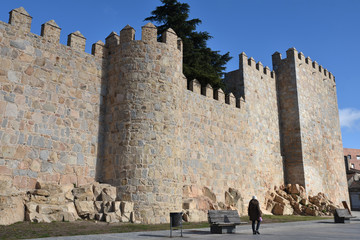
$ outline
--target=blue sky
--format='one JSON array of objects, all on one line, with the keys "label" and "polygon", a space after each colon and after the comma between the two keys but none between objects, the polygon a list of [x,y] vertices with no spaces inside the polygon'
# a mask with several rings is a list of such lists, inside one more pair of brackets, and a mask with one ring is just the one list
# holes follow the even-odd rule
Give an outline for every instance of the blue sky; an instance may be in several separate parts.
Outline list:
[{"label": "blue sky", "polygon": [[[214,37],[209,42],[210,47],[223,53],[229,52],[233,59],[227,64],[227,71],[238,69],[238,54],[244,51],[249,56],[272,68],[271,55],[277,50],[285,56],[287,48],[294,47],[332,72],[336,78],[338,103],[342,128],[343,145],[347,148],[360,148],[360,92],[359,61],[360,49],[360,1],[356,0],[233,0],[179,0],[190,5],[190,18],[198,18],[202,20],[202,24],[197,29],[201,31],[207,31]],[[64,0],[60,1],[42,0],[29,1],[25,0],[8,0],[1,3],[0,16],[1,21],[8,22],[8,12],[12,9],[23,6],[33,18],[32,33],[40,34],[41,24],[53,19],[62,28],[61,43],[66,44],[67,35],[78,30],[87,38],[86,52],[90,52],[91,45],[99,40],[105,41],[106,37],[113,31],[118,32],[129,23],[137,31],[136,39],[140,39],[141,27],[147,23],[142,20],[149,16],[151,11],[160,4],[160,0],[106,0],[100,1],[86,0]]]}]

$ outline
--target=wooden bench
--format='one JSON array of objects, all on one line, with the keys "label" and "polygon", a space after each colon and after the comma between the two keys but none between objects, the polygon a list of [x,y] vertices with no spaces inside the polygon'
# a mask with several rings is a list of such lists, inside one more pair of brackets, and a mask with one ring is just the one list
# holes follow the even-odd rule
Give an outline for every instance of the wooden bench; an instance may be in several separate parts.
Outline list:
[{"label": "wooden bench", "polygon": [[243,222],[241,222],[240,217],[237,211],[235,210],[209,210],[208,213],[208,221],[210,224],[211,233],[221,234],[224,233],[235,233],[236,224],[237,225],[243,224]]},{"label": "wooden bench", "polygon": [[335,209],[334,215],[334,219],[335,223],[348,223],[350,222],[350,218],[355,218],[355,216],[352,216],[349,211],[348,209]]}]

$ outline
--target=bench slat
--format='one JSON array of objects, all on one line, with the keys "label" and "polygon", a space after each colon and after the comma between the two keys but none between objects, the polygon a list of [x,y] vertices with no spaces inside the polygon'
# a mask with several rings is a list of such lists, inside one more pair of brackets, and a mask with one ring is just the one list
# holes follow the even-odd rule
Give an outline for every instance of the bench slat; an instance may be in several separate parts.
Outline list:
[{"label": "bench slat", "polygon": [[336,209],[336,212],[339,217],[352,218],[353,218],[355,217],[351,215],[347,209]]},{"label": "bench slat", "polygon": [[222,218],[222,219],[229,218],[227,219],[234,218],[241,218],[238,216],[209,216],[209,218],[213,219]]},{"label": "bench slat", "polygon": [[238,212],[236,210],[226,211],[219,211],[211,210],[207,213],[210,215],[238,215]]},{"label": "bench slat", "polygon": [[240,225],[240,222],[236,223],[231,222],[233,223],[220,222],[216,222],[218,223],[214,223],[213,225],[218,225],[219,226],[224,225],[222,226],[235,225]]},{"label": "bench slat", "polygon": [[208,213],[209,216],[226,216],[224,215],[231,216],[239,216],[238,212],[236,210],[226,211],[220,211],[210,210]]},{"label": "bench slat", "polygon": [[210,218],[227,218],[225,217],[232,218],[238,218],[241,216],[227,215],[221,215],[211,216],[209,215]]},{"label": "bench slat", "polygon": [[211,222],[240,222],[240,218],[230,218],[226,219],[222,218],[213,218],[209,219],[210,221]]},{"label": "bench slat", "polygon": [[208,213],[208,220],[210,224],[219,226],[223,225],[224,226],[237,225],[241,224],[241,220],[239,215],[237,211],[235,210],[209,210]]}]

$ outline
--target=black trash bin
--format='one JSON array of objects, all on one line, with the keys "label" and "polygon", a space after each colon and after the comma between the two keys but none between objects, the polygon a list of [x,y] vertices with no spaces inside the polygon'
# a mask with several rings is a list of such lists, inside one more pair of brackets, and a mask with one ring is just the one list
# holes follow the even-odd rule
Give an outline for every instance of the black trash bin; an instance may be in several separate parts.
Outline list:
[{"label": "black trash bin", "polygon": [[170,237],[172,237],[172,232],[173,228],[180,228],[181,230],[181,237],[183,237],[182,230],[182,212],[171,212],[170,215]]}]

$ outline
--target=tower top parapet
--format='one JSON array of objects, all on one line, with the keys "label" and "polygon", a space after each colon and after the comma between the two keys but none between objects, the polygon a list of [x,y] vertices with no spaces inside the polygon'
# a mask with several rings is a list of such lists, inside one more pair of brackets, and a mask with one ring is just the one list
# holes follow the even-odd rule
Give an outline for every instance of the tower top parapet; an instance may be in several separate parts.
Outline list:
[{"label": "tower top parapet", "polygon": [[[148,44],[154,44],[158,42],[157,31],[157,29],[155,25],[150,22],[141,27],[143,28],[142,29],[141,40],[135,40],[135,29],[129,25],[127,25],[120,31],[119,42],[121,44],[122,44],[133,41],[140,41],[144,42]],[[164,43],[171,46],[171,47],[176,48],[181,51],[182,51],[182,42],[173,29],[169,28],[169,29],[165,30],[163,34],[162,35],[162,43]],[[112,35],[111,33],[109,37]]]},{"label": "tower top parapet", "polygon": [[335,81],[335,79],[334,75],[322,66],[317,63],[316,61],[312,61],[310,57],[305,57],[305,56],[302,52],[298,52],[293,46],[292,48],[289,48],[286,52],[286,58],[282,59],[282,57],[281,53],[277,52],[275,52],[272,56],[272,57],[274,69],[275,71],[283,61],[294,61],[298,63],[299,65],[297,66],[301,66],[302,64],[307,65],[311,67],[316,71],[323,74],[327,78],[332,80]]},{"label": "tower top parapet", "polygon": [[267,66],[264,66],[259,60],[257,63],[253,57],[248,58],[248,57],[245,52],[243,52],[239,54],[239,68],[241,69],[248,66],[251,67],[255,68],[257,70],[261,73],[265,75],[267,75],[274,79],[275,76],[275,72],[270,70],[271,69]]}]

